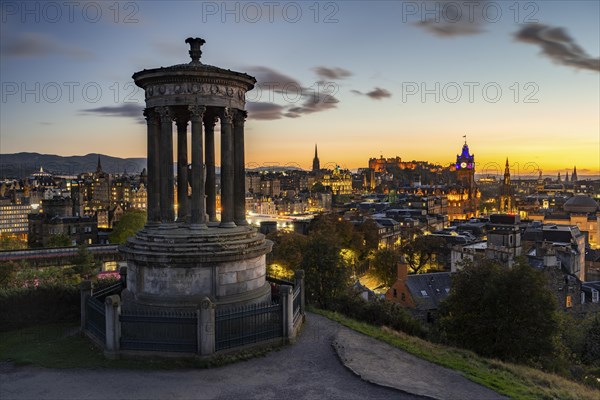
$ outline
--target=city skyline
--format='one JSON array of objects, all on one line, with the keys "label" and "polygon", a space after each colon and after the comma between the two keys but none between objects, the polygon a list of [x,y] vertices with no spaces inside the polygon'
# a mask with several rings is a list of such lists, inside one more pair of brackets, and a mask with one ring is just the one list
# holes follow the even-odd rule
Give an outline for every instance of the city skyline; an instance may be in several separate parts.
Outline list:
[{"label": "city skyline", "polygon": [[[83,2],[69,7],[60,3],[2,2],[1,53],[2,84],[1,153],[32,152],[72,155],[102,153],[120,157],[141,157],[146,153],[145,132],[142,115],[143,93],[133,85],[131,74],[142,69],[189,62],[184,37],[204,37],[202,62],[255,75],[260,85],[248,95],[246,161],[249,166],[296,164],[309,170],[314,144],[318,143],[321,166],[336,164],[348,169],[365,168],[369,157],[400,157],[404,160],[421,160],[443,165],[452,163],[466,136],[480,175],[488,168],[501,173],[507,156],[516,175],[541,170],[545,176],[576,168],[580,175],[597,175],[600,169],[599,8],[598,2],[417,2],[279,2],[181,2],[167,3],[125,2],[115,3]],[[166,23],[165,14],[178,24]]]}]

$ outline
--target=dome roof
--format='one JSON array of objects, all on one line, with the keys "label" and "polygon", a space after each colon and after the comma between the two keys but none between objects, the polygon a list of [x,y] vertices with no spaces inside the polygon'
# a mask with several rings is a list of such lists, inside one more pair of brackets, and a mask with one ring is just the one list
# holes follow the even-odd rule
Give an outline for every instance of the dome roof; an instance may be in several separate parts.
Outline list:
[{"label": "dome roof", "polygon": [[592,213],[598,210],[599,206],[597,202],[593,198],[583,195],[577,195],[572,197],[567,201],[563,204],[563,210],[569,212]]}]

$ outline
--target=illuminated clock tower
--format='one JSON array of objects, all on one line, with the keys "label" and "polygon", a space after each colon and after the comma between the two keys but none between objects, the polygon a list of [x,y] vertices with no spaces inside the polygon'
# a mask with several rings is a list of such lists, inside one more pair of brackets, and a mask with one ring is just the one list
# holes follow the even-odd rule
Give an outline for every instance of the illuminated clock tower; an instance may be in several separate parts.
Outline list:
[{"label": "illuminated clock tower", "polygon": [[462,148],[461,154],[457,155],[455,164],[456,182],[449,186],[447,194],[448,204],[448,214],[449,220],[460,219],[467,219],[479,216],[478,207],[480,193],[476,185],[475,178],[475,168],[474,155],[470,153],[465,135],[465,142]]},{"label": "illuminated clock tower", "polygon": [[457,155],[456,164],[457,182],[462,186],[471,190],[475,188],[475,181],[474,176],[475,170],[474,155],[469,153],[469,149],[465,137],[465,142],[462,148],[462,151],[460,155]]}]

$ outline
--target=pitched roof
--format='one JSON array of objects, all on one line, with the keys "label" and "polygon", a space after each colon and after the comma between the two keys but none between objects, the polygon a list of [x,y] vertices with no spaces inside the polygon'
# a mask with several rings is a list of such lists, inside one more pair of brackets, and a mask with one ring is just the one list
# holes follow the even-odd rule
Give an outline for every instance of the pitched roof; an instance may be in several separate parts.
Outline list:
[{"label": "pitched roof", "polygon": [[449,272],[441,272],[439,273],[433,273],[408,275],[406,284],[415,303],[417,309],[426,310],[438,309],[439,303],[448,296],[451,286],[451,276]]}]

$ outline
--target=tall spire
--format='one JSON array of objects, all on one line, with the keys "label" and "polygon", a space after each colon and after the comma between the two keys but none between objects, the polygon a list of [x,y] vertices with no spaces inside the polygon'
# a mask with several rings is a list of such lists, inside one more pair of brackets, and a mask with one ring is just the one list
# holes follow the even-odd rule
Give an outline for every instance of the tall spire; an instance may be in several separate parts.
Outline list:
[{"label": "tall spire", "polygon": [[575,165],[571,176],[571,181],[573,182],[577,182],[578,180],[577,172],[576,167]]},{"label": "tall spire", "polygon": [[97,173],[102,172],[102,168],[101,164],[100,155],[98,155],[97,168]]},{"label": "tall spire", "polygon": [[505,166],[504,179],[504,184],[506,185],[510,185],[510,171],[508,157],[507,157]]},{"label": "tall spire", "polygon": [[313,160],[312,171],[315,172],[320,170],[320,162],[318,157],[317,144],[315,144],[315,152]]}]

